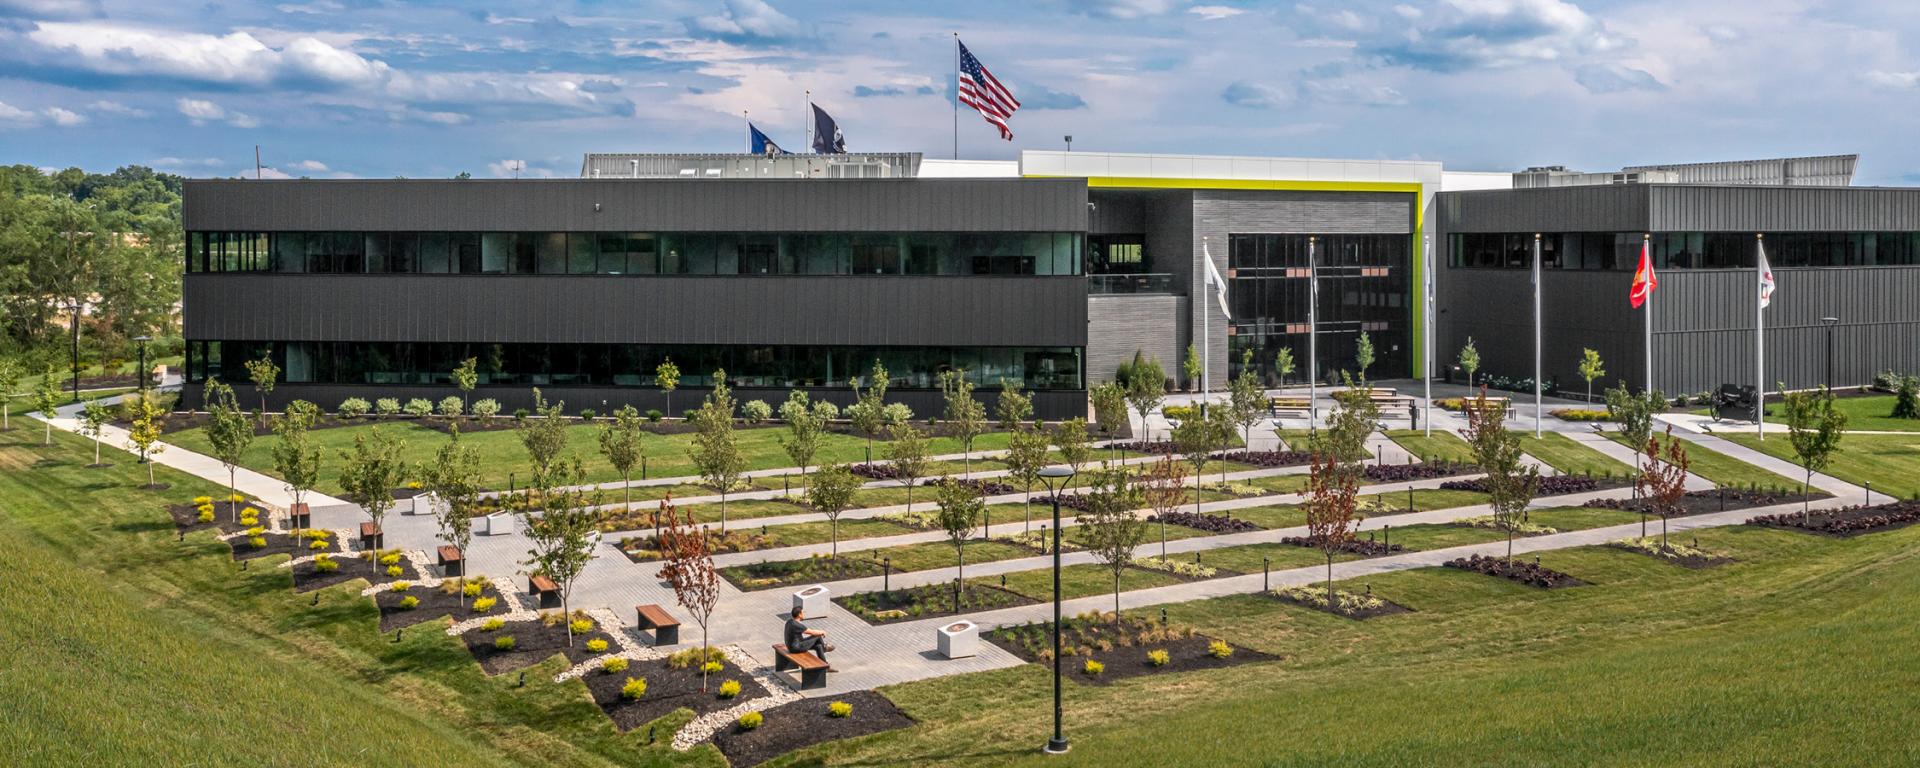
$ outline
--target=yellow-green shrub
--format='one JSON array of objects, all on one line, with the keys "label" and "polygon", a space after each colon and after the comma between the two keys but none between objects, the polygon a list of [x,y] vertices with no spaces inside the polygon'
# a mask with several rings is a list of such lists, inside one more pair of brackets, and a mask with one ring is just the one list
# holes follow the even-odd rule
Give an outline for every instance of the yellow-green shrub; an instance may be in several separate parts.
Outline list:
[{"label": "yellow-green shrub", "polygon": [[595,624],[589,619],[582,618],[573,620],[569,625],[571,630],[574,634],[584,634],[593,631]]},{"label": "yellow-green shrub", "polygon": [[1083,669],[1084,673],[1090,676],[1097,676],[1104,672],[1104,664],[1096,660],[1088,659],[1084,662]]},{"label": "yellow-green shrub", "polygon": [[740,730],[749,731],[758,728],[763,722],[763,715],[759,712],[748,712],[737,719],[737,725]]},{"label": "yellow-green shrub", "polygon": [[516,646],[517,642],[514,636],[508,635],[503,635],[496,638],[493,644],[495,649],[503,651],[512,651]]},{"label": "yellow-green shrub", "polygon": [[474,600],[472,604],[473,610],[478,613],[485,613],[491,610],[495,606],[497,602],[496,598],[490,597],[481,597]]},{"label": "yellow-green shrub", "polygon": [[1150,666],[1157,667],[1164,666],[1170,662],[1170,656],[1167,650],[1161,649],[1156,649],[1148,652],[1146,656],[1146,663]]},{"label": "yellow-green shrub", "polygon": [[396,578],[402,576],[405,572],[403,568],[397,565],[393,565],[386,568],[386,574],[391,578]]},{"label": "yellow-green shrub", "polygon": [[722,671],[724,667],[719,661],[710,661],[702,665],[702,671],[707,674],[716,674]]},{"label": "yellow-green shrub", "polygon": [[503,628],[505,624],[505,620],[498,618],[494,618],[486,621],[480,627],[482,631],[489,632],[497,631]]},{"label": "yellow-green shrub", "polygon": [[389,585],[389,590],[393,592],[405,592],[412,586],[410,582],[404,581],[396,581]]},{"label": "yellow-green shrub", "polygon": [[625,671],[629,665],[629,660],[625,658],[615,657],[604,659],[601,664],[601,669],[604,674],[616,674]]},{"label": "yellow-green shrub", "polygon": [[1219,659],[1227,659],[1233,654],[1234,650],[1229,644],[1222,640],[1214,640],[1208,644],[1208,654],[1213,657]]},{"label": "yellow-green shrub", "polygon": [[830,717],[839,718],[849,717],[853,710],[853,706],[849,703],[841,701],[834,701],[829,704],[828,713]]},{"label": "yellow-green shrub", "polygon": [[484,592],[484,583],[478,580],[472,580],[465,583],[462,588],[462,594],[467,597],[478,597]]},{"label": "yellow-green shrub", "polygon": [[403,610],[411,610],[417,607],[420,601],[416,596],[408,595],[398,603],[398,607]]},{"label": "yellow-green shrub", "polygon": [[608,647],[607,640],[596,638],[586,642],[585,646],[588,651],[592,653],[600,653],[606,651]]},{"label": "yellow-green shrub", "polygon": [[647,689],[647,681],[643,678],[628,678],[622,687],[621,694],[624,699],[632,700],[636,700],[644,696]]},{"label": "yellow-green shrub", "polygon": [[737,680],[725,680],[718,688],[718,694],[721,699],[731,699],[737,697],[743,688]]},{"label": "yellow-green shrub", "polygon": [[261,536],[249,536],[248,541],[249,545],[257,550],[267,546],[267,540]]}]

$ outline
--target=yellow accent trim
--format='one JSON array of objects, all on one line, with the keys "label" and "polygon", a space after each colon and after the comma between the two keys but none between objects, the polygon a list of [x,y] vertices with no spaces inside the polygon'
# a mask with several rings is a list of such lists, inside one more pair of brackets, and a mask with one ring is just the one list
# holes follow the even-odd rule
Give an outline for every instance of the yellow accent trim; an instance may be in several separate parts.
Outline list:
[{"label": "yellow accent trim", "polygon": [[[1418,193],[1422,190],[1419,182],[1316,181],[1292,180],[1204,179],[1154,178],[1146,177],[1084,177],[1090,188],[1217,189],[1238,189],[1306,191],[1375,192]],[[1061,176],[1027,175],[1026,178],[1082,178]]]}]

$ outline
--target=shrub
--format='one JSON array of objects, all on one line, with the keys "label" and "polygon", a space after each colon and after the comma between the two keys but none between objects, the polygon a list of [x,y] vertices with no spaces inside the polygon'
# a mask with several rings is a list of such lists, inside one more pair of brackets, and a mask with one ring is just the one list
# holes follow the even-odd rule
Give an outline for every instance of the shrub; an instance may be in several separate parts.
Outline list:
[{"label": "shrub", "polygon": [[771,407],[765,400],[753,400],[745,403],[741,409],[743,418],[750,424],[756,424],[764,422],[771,418],[773,412]]},{"label": "shrub", "polygon": [[1208,654],[1213,657],[1219,659],[1226,659],[1232,656],[1234,649],[1229,644],[1222,640],[1214,640],[1208,644]]},{"label": "shrub", "polygon": [[1162,409],[1163,416],[1170,420],[1179,421],[1184,421],[1191,418],[1196,414],[1197,410],[1194,406],[1188,406],[1175,405],[1171,406],[1167,406]]},{"label": "shrub", "polygon": [[593,421],[597,415],[597,411],[592,408],[584,408],[579,411],[580,418],[586,421]]},{"label": "shrub", "polygon": [[608,646],[607,640],[596,638],[586,642],[585,646],[588,651],[592,653],[601,653],[607,650]]},{"label": "shrub", "polygon": [[342,401],[335,411],[342,418],[358,418],[367,415],[372,408],[366,399],[351,397]]},{"label": "shrub", "polygon": [[585,634],[593,631],[595,625],[590,619],[580,618],[572,621],[569,626],[571,630],[574,634]]},{"label": "shrub", "polygon": [[1083,668],[1083,672],[1090,676],[1098,676],[1104,672],[1104,664],[1098,661],[1091,659],[1087,659],[1084,663]]},{"label": "shrub", "polygon": [[839,408],[832,403],[823,401],[814,401],[812,410],[815,416],[823,420],[830,421],[839,418],[840,414]]},{"label": "shrub", "polygon": [[237,493],[230,495],[227,499],[228,501],[236,504],[246,502],[246,496]]},{"label": "shrub", "polygon": [[394,565],[386,568],[386,573],[389,578],[397,578],[405,574],[405,570],[400,566]]},{"label": "shrub", "polygon": [[316,540],[326,540],[330,535],[328,531],[324,529],[306,529],[301,532],[301,538]]},{"label": "shrub", "polygon": [[417,607],[420,601],[417,596],[408,595],[401,600],[398,604],[398,608],[402,610],[411,610]]},{"label": "shrub", "polygon": [[466,407],[459,396],[448,396],[440,400],[436,409],[440,416],[452,419],[461,415]]},{"label": "shrub", "polygon": [[378,414],[384,416],[390,416],[399,413],[401,408],[400,401],[396,398],[378,398],[374,404],[374,411]]},{"label": "shrub", "polygon": [[1146,662],[1149,666],[1158,667],[1167,665],[1170,661],[1170,657],[1169,652],[1164,649],[1155,649],[1149,651],[1146,656]]},{"label": "shrub", "polygon": [[647,689],[647,681],[643,678],[628,678],[622,687],[621,692],[622,698],[629,700],[636,700],[644,696]]},{"label": "shrub", "polygon": [[649,409],[645,414],[646,419],[650,422],[656,423],[661,421],[664,415],[659,409]]},{"label": "shrub", "polygon": [[1566,421],[1585,422],[1603,422],[1611,419],[1607,410],[1599,409],[1566,408],[1550,411],[1551,415]]},{"label": "shrub", "polygon": [[739,717],[737,721],[738,728],[743,731],[749,731],[758,728],[764,721],[763,715],[759,712],[749,712]]},{"label": "shrub", "polygon": [[726,659],[725,653],[718,648],[689,648],[671,654],[667,660],[670,667],[677,668],[690,668],[695,662],[722,661]]},{"label": "shrub", "polygon": [[604,658],[600,665],[601,671],[605,674],[617,674],[623,672],[629,667],[630,663],[628,659],[619,657]]},{"label": "shrub", "polygon": [[[265,531],[263,527],[256,525],[252,525],[246,529],[245,533],[250,537],[256,537],[264,535]],[[247,518],[243,518],[243,525],[244,523]],[[256,518],[254,522],[258,522]]]},{"label": "shrub", "polygon": [[1895,391],[1896,401],[1891,414],[1892,418],[1911,419],[1920,419],[1920,376],[1900,376],[1896,382]]},{"label": "shrub", "polygon": [[249,536],[248,541],[249,545],[256,549],[267,547],[267,539],[261,536]]},{"label": "shrub", "polygon": [[497,603],[496,598],[490,597],[481,597],[474,600],[472,604],[472,609],[478,613],[485,613],[491,610]]},{"label": "shrub", "polygon": [[516,420],[523,420],[530,415],[530,411],[525,408],[517,408],[512,413],[513,418]]},{"label": "shrub", "polygon": [[406,592],[411,586],[410,582],[404,581],[396,581],[389,585],[389,590],[393,592]]},{"label": "shrub", "polygon": [[487,632],[495,632],[505,627],[505,620],[498,618],[494,618],[488,620],[481,625],[481,630]]},{"label": "shrub", "polygon": [[708,674],[716,674],[724,670],[724,665],[717,661],[709,661],[702,665],[702,672]]},{"label": "shrub", "polygon": [[210,523],[214,521],[215,517],[213,510],[211,506],[201,508],[198,512],[197,518],[200,523]]},{"label": "shrub", "polygon": [[335,561],[329,556],[324,554],[316,556],[314,563],[316,571],[322,573],[331,573],[337,571],[340,567],[339,563]]},{"label": "shrub", "polygon": [[742,690],[742,686],[738,681],[730,679],[722,682],[718,688],[718,696],[723,699],[732,699],[738,696]]},{"label": "shrub", "polygon": [[497,400],[491,398],[487,398],[473,402],[470,409],[472,414],[483,421],[487,421],[498,415],[501,407]]},{"label": "shrub", "polygon": [[386,566],[397,565],[401,559],[401,555],[397,552],[391,552],[380,555],[378,559],[379,564]]},{"label": "shrub", "polygon": [[901,425],[910,421],[913,415],[910,407],[904,403],[895,402],[886,404],[882,410],[884,421],[890,425]]},{"label": "shrub", "polygon": [[502,635],[495,639],[493,645],[496,650],[505,651],[512,651],[518,643],[513,635]]},{"label": "shrub", "polygon": [[213,499],[209,496],[203,495],[192,498],[192,503],[197,506],[206,505],[210,505]]},{"label": "shrub", "polygon": [[329,548],[328,542],[322,539],[312,541],[309,545],[310,550],[323,551]]},{"label": "shrub", "polygon": [[853,706],[849,703],[841,701],[834,701],[829,704],[828,713],[830,717],[839,718],[849,717],[853,710]]},{"label": "shrub", "polygon": [[485,586],[484,582],[477,580],[471,580],[464,583],[461,589],[462,594],[467,597],[478,597],[483,594]]},{"label": "shrub", "polygon": [[408,415],[423,418],[432,415],[434,408],[432,401],[422,398],[411,398],[405,405],[403,410]]}]

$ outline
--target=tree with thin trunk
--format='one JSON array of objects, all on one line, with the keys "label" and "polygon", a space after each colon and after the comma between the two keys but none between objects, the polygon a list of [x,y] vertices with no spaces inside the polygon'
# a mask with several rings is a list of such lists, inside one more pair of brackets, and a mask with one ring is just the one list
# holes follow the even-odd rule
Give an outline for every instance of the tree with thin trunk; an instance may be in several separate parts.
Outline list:
[{"label": "tree with thin trunk", "polygon": [[1469,337],[1466,344],[1460,351],[1457,358],[1457,365],[1466,372],[1468,379],[1467,386],[1472,389],[1474,382],[1474,376],[1481,364],[1481,357],[1473,339]]},{"label": "tree with thin trunk", "polygon": [[253,422],[238,404],[231,387],[209,377],[203,392],[203,400],[210,418],[205,430],[214,453],[229,473],[229,514],[237,520],[237,505],[230,496],[237,495],[237,470],[246,451],[255,437]]},{"label": "tree with thin trunk", "polygon": [[1661,549],[1668,549],[1668,519],[1680,512],[1682,501],[1687,493],[1685,485],[1689,466],[1689,459],[1682,441],[1673,439],[1671,427],[1668,426],[1665,452],[1658,441],[1650,439],[1641,447],[1645,457],[1644,468],[1635,480],[1636,488],[1661,519]]},{"label": "tree with thin trunk", "polygon": [[1263,387],[1252,363],[1253,353],[1251,348],[1244,353],[1242,371],[1230,384],[1230,398],[1226,409],[1232,421],[1242,432],[1243,450],[1251,452],[1251,427],[1259,423],[1266,413],[1267,401]]},{"label": "tree with thin trunk", "polygon": [[1023,530],[1030,533],[1031,517],[1031,488],[1039,480],[1039,472],[1047,465],[1049,457],[1048,438],[1035,427],[1021,427],[1011,434],[1007,451],[1002,460],[1009,468],[1008,478],[1021,485],[1024,493],[1023,512],[1026,522]]},{"label": "tree with thin trunk", "polygon": [[[711,655],[708,633],[708,625],[720,597],[720,579],[713,565],[709,538],[705,531],[694,522],[692,513],[688,512],[683,519],[676,515],[669,501],[661,501],[660,516],[666,520],[668,526],[658,536],[664,564],[657,575],[669,584],[676,597],[676,601],[702,629],[702,660]],[[706,691],[707,673],[702,663],[702,691]]]},{"label": "tree with thin trunk", "polygon": [[281,370],[268,355],[258,359],[245,361],[244,366],[260,400],[259,418],[264,421],[267,410],[267,399],[277,383]]},{"label": "tree with thin trunk", "polygon": [[1109,469],[1100,473],[1085,493],[1086,510],[1077,516],[1083,531],[1083,540],[1088,551],[1112,572],[1114,587],[1115,613],[1120,611],[1121,577],[1135,559],[1135,552],[1144,541],[1147,533],[1147,523],[1133,512],[1142,505],[1141,492],[1130,483],[1130,473],[1122,469]]},{"label": "tree with thin trunk", "polygon": [[[1805,472],[1803,480],[1803,521],[1810,517],[1810,499],[1806,498],[1810,489],[1811,475],[1827,468],[1838,450],[1848,419],[1845,413],[1837,408],[1834,396],[1830,390],[1824,387],[1816,392],[1787,392],[1783,398],[1783,407],[1789,431],[1790,442]],[[1778,388],[1785,391],[1783,383]]]},{"label": "tree with thin trunk", "polygon": [[941,387],[945,404],[944,420],[952,435],[961,442],[964,453],[964,465],[963,476],[970,477],[970,466],[971,452],[978,437],[986,430],[987,424],[984,407],[973,395],[975,385],[967,378],[964,370],[955,369],[941,372]]},{"label": "tree with thin trunk", "polygon": [[614,411],[612,420],[602,428],[599,437],[600,450],[612,467],[622,476],[623,507],[631,507],[631,472],[644,455],[643,431],[641,417],[637,409],[628,404]]},{"label": "tree with thin trunk", "polygon": [[[1617,424],[1619,433],[1630,446],[1642,446],[1652,437],[1654,416],[1666,405],[1664,395],[1657,391],[1640,395],[1634,395],[1623,380],[1619,385],[1604,392],[1609,418]],[[1639,468],[1639,453],[1636,449],[1636,472]]]},{"label": "tree with thin trunk", "polygon": [[[394,505],[393,490],[404,483],[408,474],[406,464],[401,460],[401,443],[374,426],[364,434],[356,435],[353,450],[340,452],[343,464],[339,481],[348,499],[361,507],[378,530],[383,531],[384,516]],[[369,553],[370,559],[378,560],[378,551]]]},{"label": "tree with thin trunk", "polygon": [[956,611],[961,610],[964,585],[964,555],[965,547],[974,530],[979,527],[981,519],[985,512],[985,502],[972,487],[955,482],[949,479],[939,484],[936,492],[938,509],[936,517],[956,551],[957,565],[957,576],[955,581],[954,606]]},{"label": "tree with thin trunk", "polygon": [[[420,473],[432,495],[433,509],[443,540],[465,555],[472,538],[472,517],[480,496],[480,457],[477,448],[462,443],[457,423],[450,426],[448,442],[438,449],[431,465],[422,468]],[[465,607],[465,593],[463,588],[459,597],[461,606]],[[469,576],[463,572],[462,580]]]},{"label": "tree with thin trunk", "polygon": [[680,378],[680,369],[674,364],[670,358],[666,358],[656,369],[656,385],[664,392],[666,400],[666,416],[671,418],[673,414],[671,404],[672,392],[677,388]]},{"label": "tree with thin trunk", "polygon": [[1002,376],[1001,380],[1002,390],[996,404],[996,417],[1002,429],[1011,432],[1033,416],[1033,403],[1031,395],[1024,393],[1018,383]]},{"label": "tree with thin trunk", "polygon": [[138,450],[141,463],[146,464],[149,475],[147,489],[157,489],[151,456],[164,450],[166,445],[160,441],[166,412],[156,401],[156,396],[151,392],[136,394],[131,402],[132,411],[128,433],[129,447]]},{"label": "tree with thin trunk", "polygon": [[478,382],[477,357],[468,357],[462,363],[450,372],[450,378],[457,388],[461,391],[462,409],[463,414],[469,412],[468,399]]},{"label": "tree with thin trunk", "polygon": [[1540,485],[1538,466],[1525,463],[1520,437],[1507,429],[1503,417],[1488,406],[1484,387],[1468,409],[1468,426],[1463,434],[1477,464],[1484,473],[1483,480],[1495,524],[1507,534],[1507,561],[1511,564],[1513,540]]},{"label": "tree with thin trunk", "polygon": [[1157,360],[1147,359],[1137,350],[1133,361],[1128,367],[1128,378],[1125,384],[1127,404],[1141,417],[1143,427],[1141,439],[1145,441],[1152,438],[1148,418],[1152,412],[1158,409],[1165,398],[1165,374]]},{"label": "tree with thin trunk", "polygon": [[1287,377],[1296,371],[1296,364],[1291,347],[1281,347],[1276,351],[1274,361],[1274,370],[1281,386],[1285,386]]},{"label": "tree with thin trunk", "polygon": [[859,393],[858,401],[847,409],[847,414],[854,428],[866,436],[866,463],[873,462],[872,442],[887,427],[885,395],[890,383],[890,379],[887,369],[876,359],[865,390]]},{"label": "tree with thin trunk", "polygon": [[52,420],[56,418],[61,392],[56,376],[55,366],[48,364],[35,392],[36,405],[46,428],[42,445],[52,445],[51,435]]},{"label": "tree with thin trunk", "polygon": [[1115,382],[1105,382],[1095,387],[1089,395],[1095,418],[1104,439],[1109,443],[1110,459],[1117,460],[1117,448],[1113,443],[1117,428],[1126,423],[1128,409],[1125,389]]},{"label": "tree with thin trunk", "polygon": [[1595,350],[1583,347],[1581,360],[1578,367],[1578,373],[1586,383],[1586,402],[1593,402],[1592,392],[1593,382],[1597,379],[1606,375],[1603,362],[1599,353]]},{"label": "tree with thin trunk", "polygon": [[528,485],[530,498],[540,490],[560,486],[551,477],[558,469],[557,463],[566,445],[568,420],[564,413],[564,401],[548,404],[539,388],[532,390],[533,402],[533,415],[519,420],[515,427],[519,438],[528,455],[532,470]]},{"label": "tree with thin trunk", "polygon": [[1186,390],[1195,391],[1200,390],[1203,371],[1203,365],[1196,345],[1190,344],[1187,349],[1182,367],[1186,378]]},{"label": "tree with thin trunk", "polygon": [[17,358],[10,356],[0,357],[0,431],[11,431],[10,421],[11,401],[24,374],[24,367]]},{"label": "tree with thin trunk", "polygon": [[[270,447],[276,472],[283,481],[295,505],[304,503],[306,495],[319,481],[320,450],[311,444],[310,429],[317,414],[317,408],[310,403],[296,400],[288,405],[284,412],[273,421],[273,429],[278,440]],[[299,528],[293,531],[298,542]]]},{"label": "tree with thin trunk", "polygon": [[1139,486],[1144,504],[1154,510],[1155,518],[1160,524],[1160,557],[1167,556],[1167,519],[1186,499],[1185,475],[1179,464],[1170,456],[1164,456],[1149,468]]},{"label": "tree with thin trunk", "polygon": [[886,448],[887,457],[907,489],[907,508],[911,511],[913,490],[920,478],[927,474],[929,463],[927,442],[924,434],[910,425],[902,423],[890,427],[890,440]]},{"label": "tree with thin trunk", "polygon": [[554,582],[562,598],[563,623],[567,624],[567,643],[572,647],[573,637],[570,593],[578,577],[592,558],[600,539],[597,490],[592,498],[578,487],[584,479],[585,471],[578,457],[560,463],[555,471],[544,477],[553,485],[539,488],[542,510],[523,509],[520,513],[522,526],[529,541],[528,559],[522,563],[534,574],[543,575]]},{"label": "tree with thin trunk", "polygon": [[1305,509],[1309,539],[1324,555],[1326,567],[1326,587],[1329,610],[1334,610],[1338,604],[1334,596],[1332,565],[1335,557],[1352,538],[1356,527],[1357,495],[1361,473],[1357,463],[1342,461],[1335,453],[1315,451],[1311,460]]},{"label": "tree with thin trunk", "polygon": [[724,369],[713,374],[714,388],[701,407],[692,412],[690,418],[697,430],[690,448],[690,458],[704,480],[719,493],[721,500],[721,531],[725,533],[727,522],[727,498],[745,471],[746,461],[739,449],[733,425],[736,403],[727,384]]},{"label": "tree with thin trunk", "polygon": [[1368,333],[1363,330],[1357,338],[1355,350],[1355,361],[1357,368],[1357,375],[1364,383],[1367,370],[1375,361],[1375,349]]},{"label": "tree with thin trunk", "polygon": [[1172,437],[1176,450],[1180,452],[1193,470],[1192,496],[1195,514],[1200,514],[1201,494],[1203,484],[1202,475],[1205,465],[1211,460],[1213,451],[1217,448],[1217,432],[1214,422],[1196,410],[1181,420],[1172,431]]},{"label": "tree with thin trunk", "polygon": [[837,522],[842,513],[851,506],[856,492],[862,484],[861,479],[855,475],[843,464],[833,463],[822,467],[815,475],[808,494],[808,502],[829,519],[832,544],[831,557],[837,557]]},{"label": "tree with thin trunk", "polygon": [[83,433],[93,438],[95,445],[95,456],[92,467],[104,467],[101,456],[101,445],[105,426],[111,421],[113,415],[111,409],[96,398],[87,401],[81,414],[81,425]]},{"label": "tree with thin trunk", "polygon": [[1332,454],[1340,461],[1354,465],[1356,471],[1360,471],[1359,465],[1367,458],[1366,439],[1378,428],[1379,406],[1366,394],[1363,380],[1358,387],[1350,386],[1346,389],[1333,393],[1336,407],[1328,414],[1325,426],[1315,432],[1309,439],[1311,452]]},{"label": "tree with thin trunk", "polygon": [[1080,416],[1056,424],[1051,430],[1051,439],[1059,455],[1060,461],[1069,465],[1077,472],[1092,459],[1093,453],[1088,434],[1086,420]]},{"label": "tree with thin trunk", "polygon": [[803,486],[807,486],[808,468],[823,443],[826,434],[827,420],[816,410],[807,393],[796,388],[778,410],[788,433],[780,438],[781,446],[788,457],[800,470]]}]

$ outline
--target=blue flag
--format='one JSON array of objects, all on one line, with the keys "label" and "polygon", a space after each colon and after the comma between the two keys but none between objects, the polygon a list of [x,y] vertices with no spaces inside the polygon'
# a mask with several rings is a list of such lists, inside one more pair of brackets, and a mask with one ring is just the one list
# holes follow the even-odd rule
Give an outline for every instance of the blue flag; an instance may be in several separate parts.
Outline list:
[{"label": "blue flag", "polygon": [[816,105],[810,105],[812,110],[814,133],[812,147],[815,153],[846,154],[844,139],[834,119]]},{"label": "blue flag", "polygon": [[755,154],[790,154],[782,148],[756,127],[749,123],[751,152]]}]

